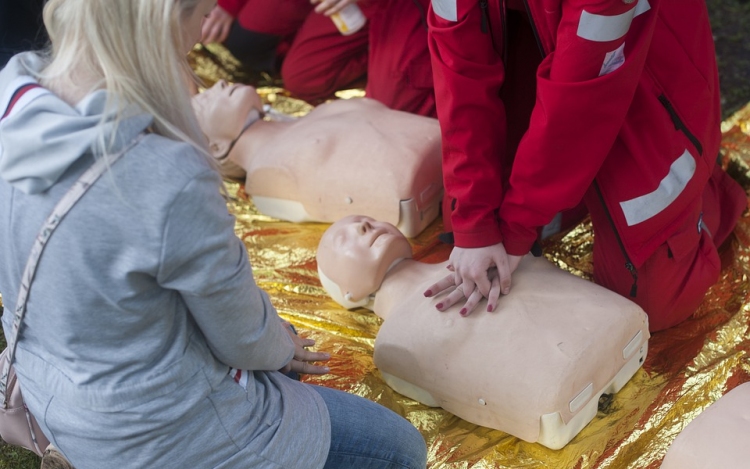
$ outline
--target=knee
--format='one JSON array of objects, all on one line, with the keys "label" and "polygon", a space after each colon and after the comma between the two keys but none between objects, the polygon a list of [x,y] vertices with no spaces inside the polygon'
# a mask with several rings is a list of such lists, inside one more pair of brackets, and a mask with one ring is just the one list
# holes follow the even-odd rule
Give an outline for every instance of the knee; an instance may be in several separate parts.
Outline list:
[{"label": "knee", "polygon": [[326,70],[320,70],[316,68],[305,65],[303,60],[299,60],[293,55],[289,55],[284,60],[281,69],[281,76],[284,83],[284,88],[296,96],[304,100],[313,100],[330,96],[336,91],[331,80],[327,76]]},{"label": "knee", "polygon": [[697,246],[680,259],[673,258],[660,265],[649,265],[645,280],[650,284],[644,293],[644,297],[639,302],[649,316],[649,329],[654,332],[675,326],[689,318],[699,309],[710,287],[719,280],[721,269],[721,264],[716,247],[708,234],[704,230]]},{"label": "knee", "polygon": [[420,432],[412,425],[407,421],[408,428],[403,438],[404,444],[403,453],[407,461],[406,467],[410,469],[425,469],[427,462],[427,449],[425,441]]},{"label": "knee", "polygon": [[276,70],[277,48],[282,38],[275,35],[256,32],[244,28],[236,20],[232,26],[229,34],[224,43],[224,45],[234,57],[238,59],[247,70],[258,71],[272,72]]},{"label": "knee", "polygon": [[427,464],[427,448],[423,439],[422,442],[421,448],[418,455],[415,455],[415,460],[416,462],[414,467],[418,469],[425,469]]}]

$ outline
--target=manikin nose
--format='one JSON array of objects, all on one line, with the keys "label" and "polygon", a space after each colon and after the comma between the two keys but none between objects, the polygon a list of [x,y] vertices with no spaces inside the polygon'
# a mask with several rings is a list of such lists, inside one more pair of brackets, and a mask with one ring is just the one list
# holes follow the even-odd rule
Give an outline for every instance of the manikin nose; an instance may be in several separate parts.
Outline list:
[{"label": "manikin nose", "polygon": [[372,226],[367,220],[363,221],[357,226],[357,230],[359,234],[364,234],[371,230]]}]

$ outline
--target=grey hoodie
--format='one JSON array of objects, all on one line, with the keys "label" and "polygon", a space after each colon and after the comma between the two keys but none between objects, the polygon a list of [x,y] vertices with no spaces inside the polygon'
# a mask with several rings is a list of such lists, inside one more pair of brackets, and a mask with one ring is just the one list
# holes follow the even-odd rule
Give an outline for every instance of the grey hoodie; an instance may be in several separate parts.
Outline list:
[{"label": "grey hoodie", "polygon": [[[317,392],[274,371],[290,361],[294,348],[266,294],[256,287],[243,243],[233,234],[234,222],[219,192],[220,177],[194,148],[150,133],[99,180],[65,218],[44,251],[32,288],[18,346],[16,368],[28,404],[47,435],[78,469],[202,467],[241,468],[261,467],[316,468],[324,465],[330,441],[330,426],[326,407]],[[92,162],[107,94],[95,91],[73,107],[41,87],[23,94],[0,124],[0,290],[4,301],[3,329],[9,333],[22,271],[34,237],[54,205]],[[4,115],[16,89],[35,80],[45,61],[28,52],[15,57],[0,73],[0,116]],[[152,117],[137,113],[119,124],[113,150],[126,145],[149,126]],[[229,367],[255,370],[246,391],[227,377]],[[106,133],[114,130],[109,118],[105,119]]]}]

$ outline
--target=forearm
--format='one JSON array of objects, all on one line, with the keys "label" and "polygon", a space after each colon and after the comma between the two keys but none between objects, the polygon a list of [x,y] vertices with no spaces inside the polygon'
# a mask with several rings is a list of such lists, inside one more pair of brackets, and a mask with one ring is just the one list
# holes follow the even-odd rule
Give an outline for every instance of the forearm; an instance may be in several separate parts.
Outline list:
[{"label": "forearm", "polygon": [[[219,361],[235,368],[250,370],[277,370],[289,363],[294,353],[294,345],[276,311],[263,291],[251,284],[242,290],[233,289],[234,293],[222,291],[210,296],[186,299],[193,314],[212,351]],[[202,314],[210,308],[218,308],[211,314]]]},{"label": "forearm", "polygon": [[444,183],[447,196],[451,199],[453,207],[451,217],[456,245],[474,247],[493,244],[501,240],[496,214],[502,198],[502,161],[505,157],[506,124],[505,109],[498,95],[504,79],[504,68],[501,58],[495,50],[491,35],[482,32],[482,13],[477,0],[457,1],[455,19],[447,19],[432,5],[428,17],[429,43],[432,59],[438,115],[442,130]]}]

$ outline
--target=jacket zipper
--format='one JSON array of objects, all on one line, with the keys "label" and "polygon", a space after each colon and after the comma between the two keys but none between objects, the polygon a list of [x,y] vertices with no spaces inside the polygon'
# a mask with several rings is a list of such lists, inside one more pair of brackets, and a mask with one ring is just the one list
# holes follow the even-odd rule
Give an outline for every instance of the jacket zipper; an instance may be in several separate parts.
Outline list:
[{"label": "jacket zipper", "polygon": [[488,0],[480,0],[479,4],[481,12],[481,31],[485,34],[489,33],[489,19],[488,4]]},{"label": "jacket zipper", "polygon": [[427,16],[424,8],[421,3],[420,4],[418,0],[412,0],[415,5],[418,9],[420,13],[420,19],[423,27],[426,32],[428,30],[428,26],[427,22],[426,17]]},{"label": "jacket zipper", "polygon": [[624,245],[615,225],[611,215],[605,202],[597,180],[594,181],[594,186],[601,203],[621,251],[626,261],[625,267],[630,273],[633,279],[633,283],[630,292],[630,297],[636,298],[637,294],[637,290],[638,274],[636,269],[625,249]]},{"label": "jacket zipper", "polygon": [[501,25],[503,33],[502,54],[503,66],[507,68],[508,60],[508,50],[509,46],[508,41],[507,14],[506,0],[501,0],[500,4],[501,8],[500,15],[501,13]]},{"label": "jacket zipper", "polygon": [[537,27],[536,27],[533,15],[532,15],[528,0],[523,0],[524,5],[528,16],[530,24],[540,52],[542,59],[546,58],[546,53],[543,46]]},{"label": "jacket zipper", "polygon": [[695,147],[700,155],[702,156],[703,150],[701,143],[690,131],[681,119],[666,96],[662,93],[658,98],[658,99],[668,112],[676,130],[683,132],[688,139]]}]

